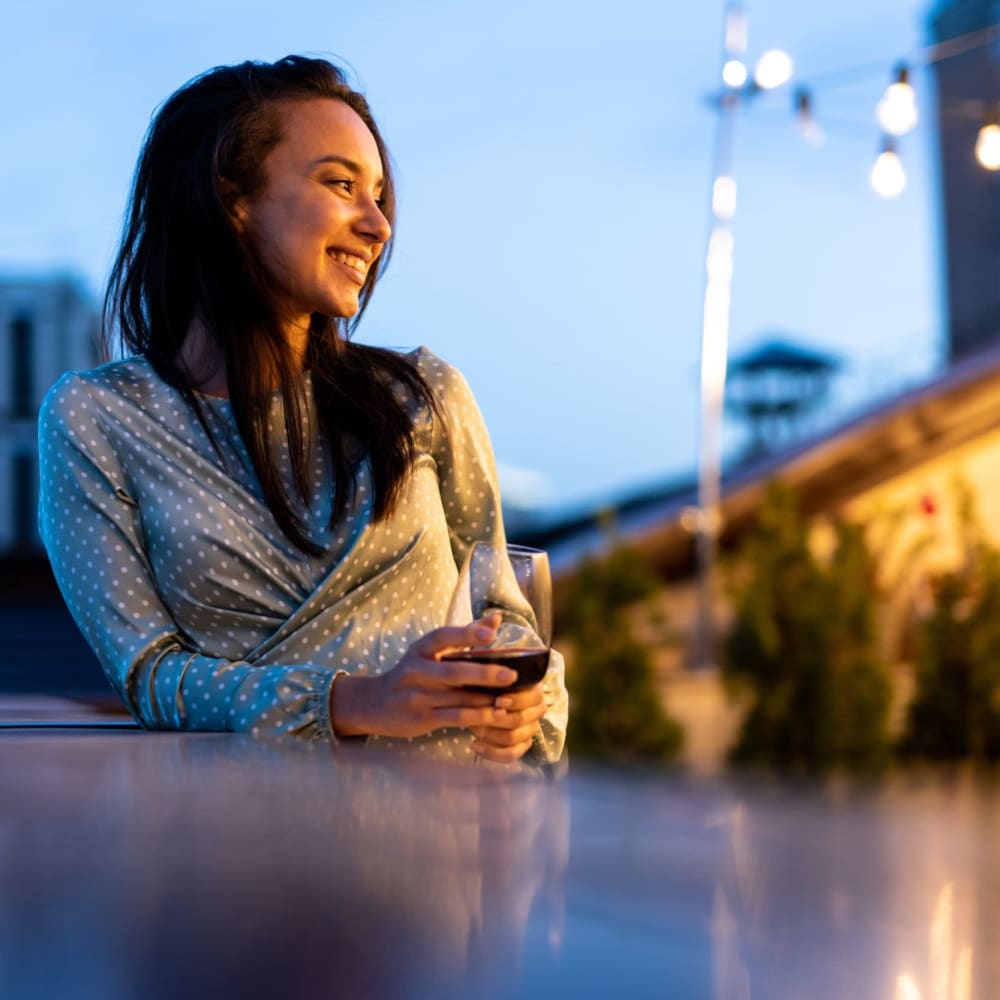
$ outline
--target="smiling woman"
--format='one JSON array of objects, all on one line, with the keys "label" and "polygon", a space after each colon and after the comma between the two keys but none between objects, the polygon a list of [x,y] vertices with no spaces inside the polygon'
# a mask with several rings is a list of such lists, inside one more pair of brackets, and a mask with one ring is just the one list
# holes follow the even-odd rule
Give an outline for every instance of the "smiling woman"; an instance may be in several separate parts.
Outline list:
[{"label": "smiling woman", "polygon": [[302,100],[287,103],[281,110],[285,137],[266,158],[266,182],[258,191],[233,198],[231,209],[237,231],[245,236],[280,294],[281,317],[288,340],[299,357],[304,356],[312,315],[353,316],[360,307],[360,293],[392,232],[383,210],[382,192],[385,185],[378,144],[360,116],[344,102],[329,100]]},{"label": "smiling woman", "polygon": [[552,761],[561,754],[567,714],[561,658],[555,653],[543,683],[512,694],[471,691],[509,684],[509,669],[443,656],[535,625],[510,571],[498,582],[496,611],[466,627],[442,627],[460,563],[475,542],[505,544],[492,450],[478,409],[461,375],[424,348],[407,355],[351,343],[349,337],[388,259],[396,204],[387,152],[366,101],[327,61],[288,56],[275,64],[249,63],[211,70],[171,96],[152,121],[138,164],[127,221],[106,298],[106,344],[117,331],[127,356],[91,371],[66,373],[48,394],[38,423],[43,464],[39,525],[64,597],[112,683],[139,722],[151,728],[230,730],[320,740],[351,736],[411,741],[421,749],[510,763],[526,756]]}]

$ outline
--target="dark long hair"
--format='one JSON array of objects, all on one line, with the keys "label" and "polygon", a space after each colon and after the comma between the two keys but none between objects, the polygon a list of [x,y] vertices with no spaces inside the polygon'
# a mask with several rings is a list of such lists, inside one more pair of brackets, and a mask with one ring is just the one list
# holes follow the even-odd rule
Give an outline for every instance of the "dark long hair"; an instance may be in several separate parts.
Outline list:
[{"label": "dark long hair", "polygon": [[[294,362],[277,314],[278,293],[264,266],[233,223],[230,210],[236,198],[256,193],[266,181],[262,162],[282,138],[281,101],[321,98],[341,100],[358,114],[375,139],[383,167],[382,211],[391,227],[395,221],[395,196],[389,155],[364,96],[351,89],[342,70],[325,60],[290,55],[274,63],[249,62],[211,70],[189,82],[166,101],[152,120],[138,161],[125,226],[105,297],[105,352],[110,355],[114,327],[125,350],[145,356],[161,376],[182,393],[211,437],[203,408],[179,357],[193,320],[198,319],[224,363],[233,413],[269,506],[283,532],[306,552],[321,551],[305,535],[301,517],[295,513],[268,442],[268,412],[275,379],[283,401],[294,488],[302,502],[308,505],[310,448]],[[391,254],[391,242],[387,242],[361,288],[358,313],[351,321],[313,314],[304,364],[312,373],[319,428],[329,445],[335,481],[331,527],[346,514],[355,492],[360,464],[367,457],[372,473],[374,519],[386,519],[397,506],[415,453],[411,408],[416,402],[441,415],[430,389],[410,358],[391,351],[352,343],[349,339]]]}]

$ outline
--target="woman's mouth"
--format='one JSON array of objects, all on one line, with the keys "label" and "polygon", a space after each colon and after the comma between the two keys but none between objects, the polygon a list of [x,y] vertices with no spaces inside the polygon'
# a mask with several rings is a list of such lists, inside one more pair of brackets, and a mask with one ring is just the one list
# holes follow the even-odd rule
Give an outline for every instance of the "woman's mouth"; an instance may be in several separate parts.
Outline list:
[{"label": "woman's mouth", "polygon": [[342,267],[347,276],[360,285],[364,283],[367,274],[368,262],[360,257],[339,249],[331,248],[327,250],[327,255]]}]

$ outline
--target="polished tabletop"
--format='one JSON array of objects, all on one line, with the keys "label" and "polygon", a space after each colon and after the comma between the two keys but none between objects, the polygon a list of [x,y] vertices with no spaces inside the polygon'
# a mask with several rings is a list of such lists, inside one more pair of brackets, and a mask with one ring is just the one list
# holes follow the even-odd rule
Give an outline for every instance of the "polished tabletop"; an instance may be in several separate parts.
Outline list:
[{"label": "polished tabletop", "polygon": [[236,735],[144,733],[101,711],[0,703],[0,998],[373,997],[625,997],[957,1000],[1000,997],[1000,785],[980,775],[912,773],[864,783],[693,778],[680,772],[585,767],[578,762],[548,774],[440,764],[357,746],[307,748],[264,744]]}]

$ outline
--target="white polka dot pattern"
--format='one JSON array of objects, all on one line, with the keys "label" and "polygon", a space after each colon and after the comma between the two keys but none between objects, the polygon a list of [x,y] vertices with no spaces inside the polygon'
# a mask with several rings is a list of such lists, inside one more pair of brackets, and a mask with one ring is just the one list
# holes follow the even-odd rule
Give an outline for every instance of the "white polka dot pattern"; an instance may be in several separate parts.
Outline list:
[{"label": "white polka dot pattern", "polygon": [[[66,373],[47,394],[40,415],[40,531],[65,601],[113,685],[137,719],[148,728],[247,731],[257,735],[331,739],[328,691],[337,672],[377,673],[392,669],[412,642],[443,623],[461,560],[474,540],[504,541],[492,449],[479,410],[462,375],[424,348],[415,354],[421,371],[442,403],[444,423],[412,405],[419,454],[397,511],[379,525],[371,521],[371,485],[364,465],[347,519],[329,530],[333,476],[325,444],[312,449],[312,496],[294,508],[323,554],[311,558],[288,541],[271,515],[226,401],[202,396],[218,453],[185,400],[141,357],[111,363],[90,371]],[[555,653],[545,687],[549,708],[536,749],[546,760],[559,757],[567,720],[562,658]],[[290,467],[280,397],[275,396],[269,430],[279,467],[290,484]],[[447,730],[415,743],[453,755],[470,755],[471,735]],[[515,588],[503,599],[515,622],[526,606]],[[305,414],[315,415],[309,376],[303,380]]]}]

